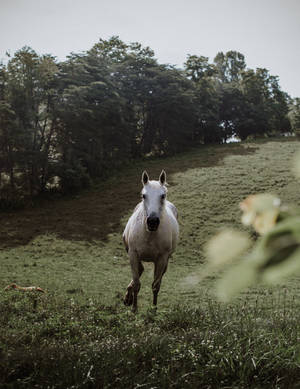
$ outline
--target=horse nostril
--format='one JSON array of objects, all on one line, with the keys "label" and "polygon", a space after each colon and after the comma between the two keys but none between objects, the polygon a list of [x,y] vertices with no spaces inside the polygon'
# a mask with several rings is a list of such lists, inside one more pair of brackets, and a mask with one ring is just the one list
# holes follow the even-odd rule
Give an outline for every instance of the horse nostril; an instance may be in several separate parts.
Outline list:
[{"label": "horse nostril", "polygon": [[152,230],[153,231],[157,229],[159,225],[160,221],[161,220],[157,217],[148,217],[147,219],[147,223],[149,230]]}]

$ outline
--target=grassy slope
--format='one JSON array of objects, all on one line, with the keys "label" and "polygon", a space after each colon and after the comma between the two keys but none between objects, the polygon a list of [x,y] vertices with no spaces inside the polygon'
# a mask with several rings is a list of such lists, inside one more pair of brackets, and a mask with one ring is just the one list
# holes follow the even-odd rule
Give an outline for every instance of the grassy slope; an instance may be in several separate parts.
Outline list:
[{"label": "grassy slope", "polygon": [[[300,290],[297,279],[289,281],[286,285],[267,290],[261,287],[247,291],[233,304],[224,308],[215,303],[212,297],[211,279],[198,284],[189,281],[189,276],[201,271],[204,243],[220,228],[226,226],[240,228],[238,203],[249,194],[267,191],[278,194],[284,202],[300,204],[298,184],[290,173],[292,156],[300,144],[294,141],[272,141],[263,143],[235,144],[201,148],[176,157],[146,162],[125,170],[97,188],[74,198],[44,203],[38,207],[15,213],[1,214],[0,235],[0,355],[2,362],[2,386],[13,387],[51,386],[64,387],[76,384],[80,387],[136,387],[140,384],[146,387],[195,387],[236,385],[255,386],[294,387],[295,379],[300,377],[298,362],[299,316],[298,311]],[[130,271],[127,257],[121,241],[121,232],[139,197],[141,172],[145,167],[153,178],[158,176],[163,167],[167,172],[169,184],[169,199],[175,203],[180,213],[181,237],[179,245],[163,281],[159,299],[159,313],[155,316],[149,310],[151,299],[152,264],[146,266],[139,298],[140,314],[134,318],[122,304],[121,298],[130,279]],[[3,288],[12,281],[22,285],[37,285],[47,290],[47,295],[39,296],[3,292]],[[27,361],[37,353],[41,355],[39,362]]]}]

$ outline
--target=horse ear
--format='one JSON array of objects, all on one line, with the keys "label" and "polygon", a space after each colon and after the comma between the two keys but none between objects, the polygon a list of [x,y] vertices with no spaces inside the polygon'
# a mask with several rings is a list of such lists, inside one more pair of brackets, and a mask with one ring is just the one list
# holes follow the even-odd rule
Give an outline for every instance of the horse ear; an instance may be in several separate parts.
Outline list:
[{"label": "horse ear", "polygon": [[149,177],[147,172],[145,170],[142,175],[142,181],[143,185],[146,185],[149,180]]},{"label": "horse ear", "polygon": [[162,184],[160,185],[164,185],[166,182],[166,173],[163,169],[159,177],[159,182]]}]

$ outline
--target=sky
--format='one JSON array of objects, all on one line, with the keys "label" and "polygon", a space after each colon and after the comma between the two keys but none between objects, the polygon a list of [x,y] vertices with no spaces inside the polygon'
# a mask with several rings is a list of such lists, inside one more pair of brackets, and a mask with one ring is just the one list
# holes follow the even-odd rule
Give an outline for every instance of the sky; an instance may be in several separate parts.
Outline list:
[{"label": "sky", "polygon": [[300,97],[300,0],[0,0],[0,61],[6,62],[5,52],[13,53],[24,46],[30,46],[39,54],[51,54],[63,61],[70,52],[78,53],[90,49],[100,38],[107,39],[117,34],[125,43],[138,42],[153,49],[159,63],[168,63],[182,68],[188,54],[208,57],[211,63],[218,52],[223,51],[235,50],[244,54],[247,66],[253,69],[260,67],[268,69],[271,74],[279,77],[281,88],[293,97]]}]

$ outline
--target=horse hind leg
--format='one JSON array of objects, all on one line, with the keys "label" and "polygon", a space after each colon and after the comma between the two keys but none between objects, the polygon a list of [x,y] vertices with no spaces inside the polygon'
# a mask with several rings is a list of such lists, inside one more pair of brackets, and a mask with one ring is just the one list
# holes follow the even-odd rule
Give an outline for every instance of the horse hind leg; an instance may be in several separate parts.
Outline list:
[{"label": "horse hind leg", "polygon": [[[127,292],[126,292],[124,300],[124,304],[127,306],[129,306],[133,304],[133,310],[136,311],[137,307],[137,295],[139,291],[140,287],[140,285],[139,278],[138,280],[135,284],[133,279],[132,279],[127,288]],[[143,274],[144,268],[141,262],[138,262],[138,278]]]}]

